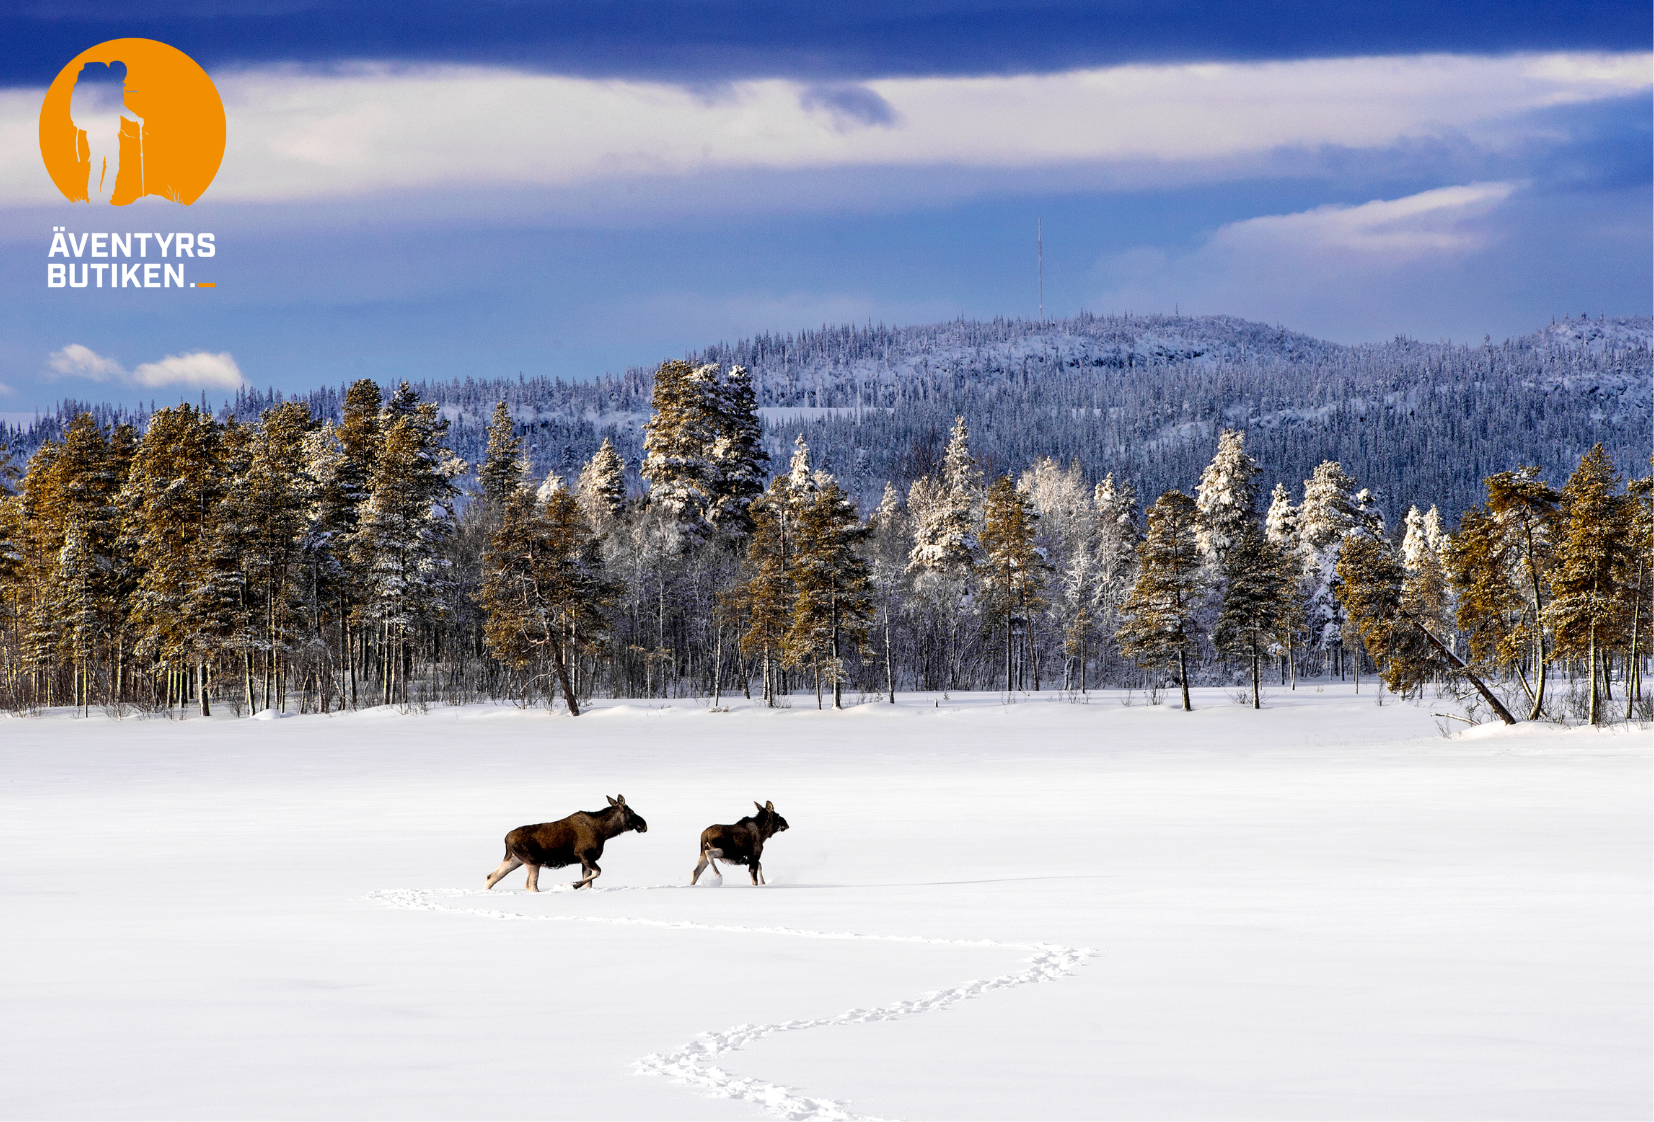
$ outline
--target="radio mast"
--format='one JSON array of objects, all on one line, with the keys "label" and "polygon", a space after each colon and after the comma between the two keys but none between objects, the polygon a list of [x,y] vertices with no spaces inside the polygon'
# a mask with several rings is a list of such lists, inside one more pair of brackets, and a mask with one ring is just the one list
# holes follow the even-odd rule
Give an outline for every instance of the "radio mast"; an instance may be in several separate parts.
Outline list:
[{"label": "radio mast", "polygon": [[1043,246],[1042,219],[1037,218],[1038,303],[1039,311],[1038,315],[1039,323],[1043,326]]}]

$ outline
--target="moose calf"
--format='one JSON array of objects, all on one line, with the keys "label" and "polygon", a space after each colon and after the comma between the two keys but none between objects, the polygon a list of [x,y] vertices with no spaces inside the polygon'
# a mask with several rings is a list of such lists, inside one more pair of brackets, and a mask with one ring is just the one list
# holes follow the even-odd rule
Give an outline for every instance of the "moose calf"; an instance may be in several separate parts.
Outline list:
[{"label": "moose calf", "polygon": [[714,874],[721,879],[722,875],[713,858],[724,859],[726,863],[747,865],[754,885],[766,883],[761,870],[761,857],[765,841],[775,834],[789,828],[787,821],[776,811],[771,801],[761,805],[755,802],[758,813],[728,825],[713,825],[704,830],[700,839],[700,859],[692,875],[692,885],[698,882],[699,875],[710,865]]},{"label": "moose calf", "polygon": [[624,795],[608,798],[609,808],[599,812],[577,812],[559,821],[519,827],[506,835],[504,860],[486,879],[486,887],[491,890],[499,880],[520,866],[527,866],[527,891],[538,892],[537,879],[541,867],[563,867],[579,862],[585,871],[583,879],[572,884],[575,889],[589,886],[602,872],[596,861],[601,855],[607,840],[627,831],[647,832],[647,822],[626,805]]}]

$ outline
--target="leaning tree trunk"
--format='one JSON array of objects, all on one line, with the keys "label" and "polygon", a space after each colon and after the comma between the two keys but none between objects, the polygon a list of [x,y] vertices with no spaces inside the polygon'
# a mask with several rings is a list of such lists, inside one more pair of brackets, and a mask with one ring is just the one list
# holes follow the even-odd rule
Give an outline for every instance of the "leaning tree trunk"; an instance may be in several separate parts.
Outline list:
[{"label": "leaning tree trunk", "polygon": [[571,687],[562,642],[557,639],[552,639],[551,648],[555,672],[571,716],[580,716],[580,711],[578,701]]},{"label": "leaning tree trunk", "polygon": [[1477,675],[1470,671],[1469,666],[1438,639],[1417,620],[1405,613],[1401,613],[1403,617],[1419,629],[1431,646],[1476,689],[1479,694],[1501,720],[1508,725],[1516,725],[1517,721],[1503,704],[1488,688]]}]

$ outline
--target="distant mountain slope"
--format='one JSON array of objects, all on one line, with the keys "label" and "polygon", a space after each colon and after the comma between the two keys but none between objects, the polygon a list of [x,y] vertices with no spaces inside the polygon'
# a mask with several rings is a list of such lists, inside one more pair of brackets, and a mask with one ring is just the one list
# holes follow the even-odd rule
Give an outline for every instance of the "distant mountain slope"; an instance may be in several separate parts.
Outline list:
[{"label": "distant mountain slope", "polygon": [[[781,468],[796,434],[806,436],[818,464],[836,472],[865,501],[874,501],[888,479],[902,487],[934,464],[954,415],[965,415],[987,470],[1020,472],[1038,454],[1079,460],[1091,474],[1128,478],[1146,498],[1173,487],[1193,489],[1223,427],[1243,427],[1269,487],[1278,479],[1296,487],[1322,459],[1339,459],[1363,484],[1383,491],[1393,507],[1437,502],[1451,518],[1478,499],[1484,475],[1533,462],[1559,482],[1593,443],[1602,441],[1627,475],[1647,472],[1651,433],[1651,319],[1563,320],[1528,336],[1488,345],[1430,344],[1402,338],[1383,344],[1344,346],[1233,317],[1087,317],[1043,324],[1017,320],[965,321],[914,327],[838,327],[716,345],[688,358],[751,367],[760,394],[770,453]],[[506,400],[523,426],[535,468],[572,474],[608,434],[635,471],[651,388],[651,370],[636,368],[587,382],[535,379],[415,383],[422,396],[442,403],[458,453],[474,461],[493,402]],[[343,390],[328,388],[304,396],[318,413],[335,416]],[[245,392],[226,409],[253,418],[274,398]],[[58,429],[56,416],[17,435],[27,451]],[[66,402],[61,416],[83,406]]]}]

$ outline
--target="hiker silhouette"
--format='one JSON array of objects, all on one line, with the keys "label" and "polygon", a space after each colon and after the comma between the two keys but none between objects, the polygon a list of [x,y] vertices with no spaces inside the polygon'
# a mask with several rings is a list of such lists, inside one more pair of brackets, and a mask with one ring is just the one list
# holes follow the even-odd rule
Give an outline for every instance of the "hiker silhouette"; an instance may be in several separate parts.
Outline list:
[{"label": "hiker silhouette", "polygon": [[138,155],[142,160],[142,127],[145,120],[125,105],[126,64],[117,60],[109,63],[88,62],[82,66],[70,93],[70,116],[75,127],[85,133],[89,153],[87,187],[88,202],[109,202],[115,188],[121,161],[120,146],[123,118],[133,121],[138,127]]}]

